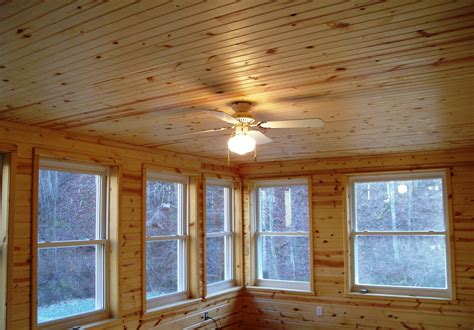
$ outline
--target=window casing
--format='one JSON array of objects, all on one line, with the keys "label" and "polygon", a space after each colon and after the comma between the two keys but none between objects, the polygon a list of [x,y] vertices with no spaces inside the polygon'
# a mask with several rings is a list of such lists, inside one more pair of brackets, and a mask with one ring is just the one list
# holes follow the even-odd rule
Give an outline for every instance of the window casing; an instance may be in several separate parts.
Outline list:
[{"label": "window casing", "polygon": [[189,298],[188,269],[188,193],[189,177],[148,171],[147,176],[146,203],[146,296],[148,309],[180,301]]},{"label": "window casing", "polygon": [[0,154],[0,228],[0,329],[6,328],[6,311],[5,309],[6,305],[7,281],[8,249],[8,224],[9,202],[9,168],[8,163],[9,157],[4,154]]},{"label": "window casing", "polygon": [[37,278],[37,323],[42,327],[54,326],[72,321],[83,319],[93,320],[95,315],[108,314],[109,307],[108,294],[108,272],[109,258],[107,252],[109,248],[108,230],[108,168],[67,162],[45,160],[40,160],[38,190]]},{"label": "window casing", "polygon": [[253,237],[252,241],[254,262],[252,274],[254,286],[292,290],[311,291],[312,271],[311,231],[310,192],[309,178],[293,178],[289,179],[265,180],[254,182],[251,199],[253,203],[251,210],[252,214]]},{"label": "window casing", "polygon": [[408,296],[445,299],[452,299],[450,241],[446,175],[444,171],[422,171],[411,173],[401,173],[355,176],[349,179],[348,199],[349,277],[347,282],[349,293],[399,296]]},{"label": "window casing", "polygon": [[207,293],[211,294],[225,289],[234,286],[234,269],[233,265],[234,261],[234,226],[233,205],[234,193],[232,184],[234,183],[222,180],[206,178],[206,220],[206,271]]}]

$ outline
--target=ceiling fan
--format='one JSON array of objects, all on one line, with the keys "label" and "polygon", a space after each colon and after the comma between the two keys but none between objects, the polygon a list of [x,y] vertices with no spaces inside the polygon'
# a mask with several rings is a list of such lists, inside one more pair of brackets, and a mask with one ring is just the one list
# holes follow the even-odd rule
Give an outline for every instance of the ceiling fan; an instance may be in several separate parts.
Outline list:
[{"label": "ceiling fan", "polygon": [[190,134],[197,134],[223,131],[232,129],[233,133],[228,141],[228,149],[232,152],[242,155],[254,151],[257,144],[265,144],[273,141],[258,129],[302,128],[323,128],[324,122],[318,118],[300,119],[273,121],[257,121],[251,112],[252,103],[247,101],[235,101],[231,106],[234,112],[232,115],[216,110],[205,110],[210,114],[223,121],[233,125],[233,126],[224,127],[192,133]]}]

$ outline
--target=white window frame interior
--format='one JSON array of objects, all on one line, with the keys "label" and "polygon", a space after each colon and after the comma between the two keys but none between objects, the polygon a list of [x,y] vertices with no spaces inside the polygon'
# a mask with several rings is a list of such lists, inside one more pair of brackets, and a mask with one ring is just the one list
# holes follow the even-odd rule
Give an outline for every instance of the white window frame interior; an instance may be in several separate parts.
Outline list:
[{"label": "white window frame interior", "polygon": [[[427,298],[444,299],[451,299],[452,295],[451,252],[449,210],[448,205],[448,190],[446,177],[446,173],[443,169],[436,171],[426,171],[400,172],[381,174],[354,175],[349,177],[348,201],[349,213],[348,211],[349,267],[348,289],[350,293],[370,295],[376,295]],[[360,285],[356,284],[357,268],[355,261],[355,257],[357,252],[355,242],[357,236],[399,236],[405,236],[411,235],[424,236],[444,236],[446,249],[446,274],[447,288],[440,289],[434,288],[405,287],[397,286],[375,285]],[[360,182],[382,182],[394,180],[419,180],[423,179],[441,179],[442,183],[444,216],[445,231],[394,231],[390,232],[386,231],[356,231],[355,198],[355,183]]]},{"label": "white window frame interior", "polygon": [[37,256],[41,249],[53,248],[95,246],[96,248],[96,285],[95,292],[96,300],[96,306],[102,307],[92,311],[73,315],[45,322],[38,322],[38,326],[42,328],[56,327],[61,324],[68,325],[73,325],[86,319],[90,321],[98,319],[100,315],[109,314],[109,252],[110,247],[109,238],[108,212],[109,208],[109,167],[84,164],[67,161],[61,161],[46,159],[40,159],[38,170],[49,170],[83,174],[92,174],[97,175],[99,188],[96,192],[96,203],[97,207],[96,214],[96,238],[92,240],[54,241],[37,241]]},{"label": "white window frame interior", "polygon": [[8,240],[8,223],[9,201],[9,168],[7,164],[8,158],[3,155],[5,154],[0,154],[0,197],[1,201],[0,216],[0,329],[6,328],[6,310],[7,278]]},{"label": "white window frame interior", "polygon": [[[306,291],[311,292],[311,269],[308,281],[290,281],[263,279],[262,268],[262,261],[261,252],[263,248],[262,243],[263,236],[272,237],[281,236],[308,237],[308,247],[310,268],[312,267],[311,254],[311,237],[310,233],[311,229],[311,212],[308,210],[308,232],[264,232],[260,231],[259,216],[259,189],[265,187],[279,187],[298,186],[305,185],[309,196],[311,194],[309,180],[307,177],[299,178],[263,180],[254,181],[251,193],[251,200],[253,203],[251,210],[251,223],[253,236],[252,240],[254,261],[252,266],[252,277],[254,286],[269,288],[277,288],[289,290]],[[308,204],[308,208],[312,206]]]},{"label": "white window frame interior", "polygon": [[[147,170],[146,177],[146,182],[153,181],[176,183],[180,184],[179,198],[178,202],[181,206],[178,211],[179,220],[177,226],[178,233],[174,235],[148,236],[145,231],[145,244],[152,241],[169,241],[178,240],[178,292],[173,293],[146,299],[147,309],[150,309],[163,306],[188,299],[189,297],[189,285],[188,264],[189,260],[188,256],[189,240],[188,216],[189,202],[189,176]],[[146,247],[145,249],[145,259],[146,257]],[[144,275],[146,278],[146,269]]]},{"label": "white window frame interior", "polygon": [[[235,252],[234,245],[235,240],[234,238],[235,234],[234,199],[235,192],[233,188],[233,182],[227,180],[211,178],[206,178],[206,186],[218,186],[227,188],[224,192],[224,209],[225,213],[224,224],[224,232],[207,233],[207,228],[205,233],[206,241],[206,247],[207,245],[207,238],[218,237],[224,237],[224,241],[225,255],[224,259],[225,263],[225,280],[209,284],[207,284],[207,295],[212,294],[229,288],[235,286],[235,277],[234,262],[235,258],[234,254]],[[207,194],[207,189],[204,193]],[[207,217],[205,221],[207,222]]]}]

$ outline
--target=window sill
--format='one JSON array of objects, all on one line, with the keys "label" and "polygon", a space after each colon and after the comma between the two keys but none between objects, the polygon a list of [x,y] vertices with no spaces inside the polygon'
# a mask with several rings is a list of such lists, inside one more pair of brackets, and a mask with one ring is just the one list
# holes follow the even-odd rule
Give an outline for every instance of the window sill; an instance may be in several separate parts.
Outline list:
[{"label": "window sill", "polygon": [[245,289],[249,291],[262,291],[266,292],[270,291],[275,293],[290,294],[305,295],[309,295],[313,296],[317,294],[316,293],[308,290],[290,289],[283,288],[279,287],[259,286],[246,286]]},{"label": "window sill", "polygon": [[210,293],[204,298],[207,299],[211,299],[224,295],[231,293],[238,292],[242,290],[243,288],[240,286],[233,286],[228,288],[227,288],[217,291]]},{"label": "window sill", "polygon": [[110,319],[106,319],[99,321],[83,325],[78,328],[80,329],[93,329],[109,327],[120,327],[122,324],[122,319],[111,318]]},{"label": "window sill", "polygon": [[86,328],[91,325],[89,324],[96,323],[105,322],[113,319],[110,319],[110,314],[105,311],[97,311],[75,315],[68,318],[55,320],[53,321],[38,324],[36,328],[43,330],[52,330],[69,328],[73,327]]},{"label": "window sill", "polygon": [[452,298],[446,297],[430,297],[424,296],[402,295],[387,294],[375,293],[366,293],[350,292],[345,295],[350,298],[375,299],[396,300],[407,301],[411,301],[415,300],[419,302],[435,302],[443,304],[443,303],[450,304],[457,304],[458,302],[457,300]]},{"label": "window sill", "polygon": [[146,310],[146,311],[143,315],[143,319],[147,319],[154,318],[161,313],[172,309],[184,307],[195,304],[196,303],[201,302],[201,298],[195,298],[191,299],[188,299],[156,307]]}]

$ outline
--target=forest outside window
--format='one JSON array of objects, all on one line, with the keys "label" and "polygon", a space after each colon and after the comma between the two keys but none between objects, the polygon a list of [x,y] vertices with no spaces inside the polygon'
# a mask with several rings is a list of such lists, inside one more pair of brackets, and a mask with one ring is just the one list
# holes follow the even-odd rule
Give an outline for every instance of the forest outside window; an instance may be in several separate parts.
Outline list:
[{"label": "forest outside window", "polygon": [[187,220],[187,196],[188,178],[183,176],[162,175],[149,172],[146,184],[146,289],[147,307],[151,308],[183,300],[188,299],[187,258],[187,243],[188,239]]},{"label": "forest outside window", "polygon": [[212,293],[234,286],[233,279],[233,202],[232,204],[233,196],[232,182],[208,178],[206,181],[206,270],[207,292]]},{"label": "forest outside window", "polygon": [[308,182],[306,178],[300,179],[295,178],[290,180],[283,180],[261,181],[255,184],[254,195],[254,223],[255,233],[254,237],[255,247],[255,285],[266,287],[310,291],[311,278],[310,225],[310,219],[308,189]]},{"label": "forest outside window", "polygon": [[350,179],[349,203],[350,207],[350,220],[349,224],[351,257],[350,262],[350,292],[360,293],[443,298],[451,298],[450,271],[450,257],[449,224],[447,210],[446,178],[444,172],[418,172],[418,173],[383,175],[354,177]]},{"label": "forest outside window", "polygon": [[107,219],[107,168],[50,161],[40,161],[38,189],[37,276],[37,320],[42,326],[72,318],[79,315],[83,317],[108,310],[106,269],[108,264],[107,259],[108,236]]}]

